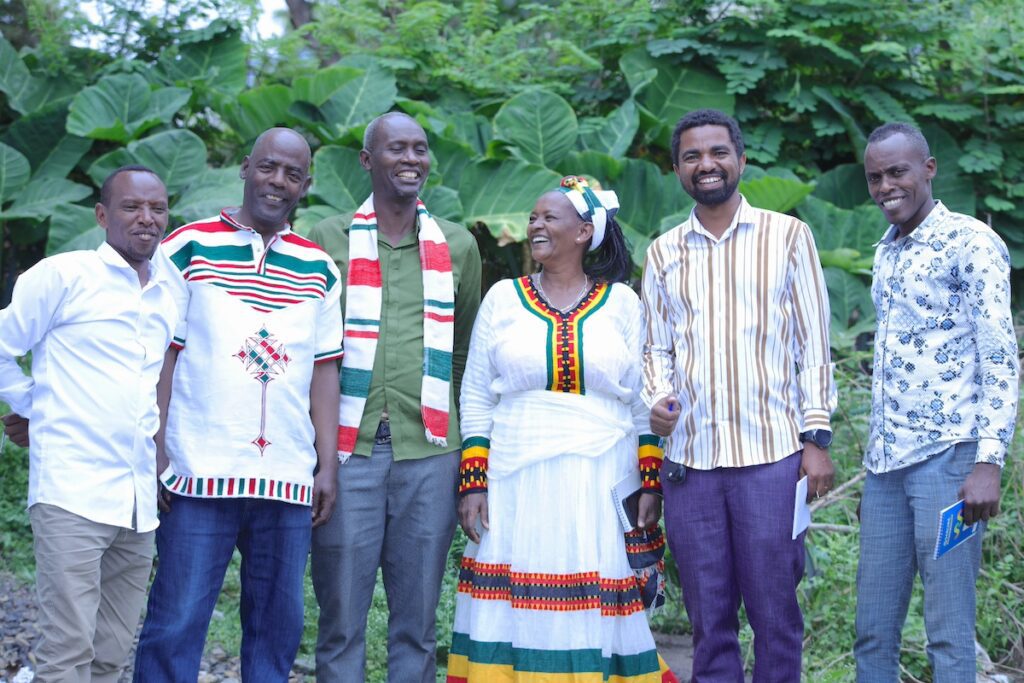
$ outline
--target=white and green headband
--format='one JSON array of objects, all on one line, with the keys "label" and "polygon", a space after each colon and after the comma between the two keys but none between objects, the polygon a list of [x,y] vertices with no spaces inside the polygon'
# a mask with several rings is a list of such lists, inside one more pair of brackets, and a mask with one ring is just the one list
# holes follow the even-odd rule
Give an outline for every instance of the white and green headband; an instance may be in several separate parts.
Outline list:
[{"label": "white and green headband", "polygon": [[562,179],[558,190],[568,198],[581,218],[587,222],[591,222],[594,226],[594,233],[588,251],[594,251],[600,246],[604,239],[608,221],[613,218],[619,207],[617,195],[612,191],[595,191],[591,189],[587,180],[580,176],[567,176]]}]

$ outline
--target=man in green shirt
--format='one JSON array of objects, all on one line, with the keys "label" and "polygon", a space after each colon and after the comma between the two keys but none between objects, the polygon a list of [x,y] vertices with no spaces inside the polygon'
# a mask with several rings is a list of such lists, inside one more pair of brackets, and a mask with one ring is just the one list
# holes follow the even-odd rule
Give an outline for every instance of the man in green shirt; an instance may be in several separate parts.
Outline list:
[{"label": "man in green shirt", "polygon": [[481,263],[475,240],[466,227],[432,217],[417,198],[430,170],[429,144],[422,128],[409,115],[393,112],[375,119],[367,128],[359,161],[371,176],[373,195],[351,216],[337,216],[319,223],[309,235],[333,257],[346,284],[342,300],[346,327],[339,437],[338,505],[331,521],[313,532],[312,581],[321,610],[316,656],[317,680],[354,682],[365,680],[365,629],[378,566],[382,568],[389,603],[388,680],[402,683],[435,682],[435,615],[447,555],[456,524],[456,486],[460,455],[457,402],[473,324],[480,301]]}]

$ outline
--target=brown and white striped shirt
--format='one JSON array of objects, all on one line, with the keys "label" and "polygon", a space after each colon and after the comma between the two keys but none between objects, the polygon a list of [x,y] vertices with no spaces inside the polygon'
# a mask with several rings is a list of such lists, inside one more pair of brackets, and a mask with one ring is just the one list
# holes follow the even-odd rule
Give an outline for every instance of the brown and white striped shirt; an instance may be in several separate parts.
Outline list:
[{"label": "brown and white striped shirt", "polygon": [[692,212],[688,220],[656,239],[648,249],[643,278],[643,304],[646,327],[643,398],[649,406],[668,395],[677,394],[681,408],[680,421],[664,446],[667,459],[698,469],[750,466],[778,461],[800,449],[799,432],[830,427],[829,418],[837,403],[829,345],[829,309],[827,289],[810,228],[791,216],[751,207],[743,198],[732,224],[719,240],[709,233]]}]

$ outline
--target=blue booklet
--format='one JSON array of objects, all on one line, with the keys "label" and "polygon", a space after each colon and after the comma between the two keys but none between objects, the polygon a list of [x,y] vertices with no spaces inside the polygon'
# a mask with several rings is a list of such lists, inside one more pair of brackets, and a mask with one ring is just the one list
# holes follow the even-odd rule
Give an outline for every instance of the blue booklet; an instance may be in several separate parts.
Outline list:
[{"label": "blue booklet", "polygon": [[960,500],[940,512],[937,536],[934,558],[937,559],[958,546],[970,538],[977,532],[978,523],[969,526],[965,525],[963,517],[964,501]]}]

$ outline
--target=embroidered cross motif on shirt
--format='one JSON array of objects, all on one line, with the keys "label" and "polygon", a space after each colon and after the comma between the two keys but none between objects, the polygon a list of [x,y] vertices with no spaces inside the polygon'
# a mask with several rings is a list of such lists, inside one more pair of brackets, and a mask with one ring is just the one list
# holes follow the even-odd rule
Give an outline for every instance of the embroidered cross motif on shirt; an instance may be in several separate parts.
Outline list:
[{"label": "embroidered cross motif on shirt", "polygon": [[262,384],[260,432],[258,436],[251,442],[259,448],[261,456],[271,443],[265,436],[266,418],[266,398],[267,386],[275,376],[283,373],[291,359],[288,355],[284,345],[269,333],[264,326],[255,334],[246,338],[241,348],[234,356],[240,359],[248,373]]}]

